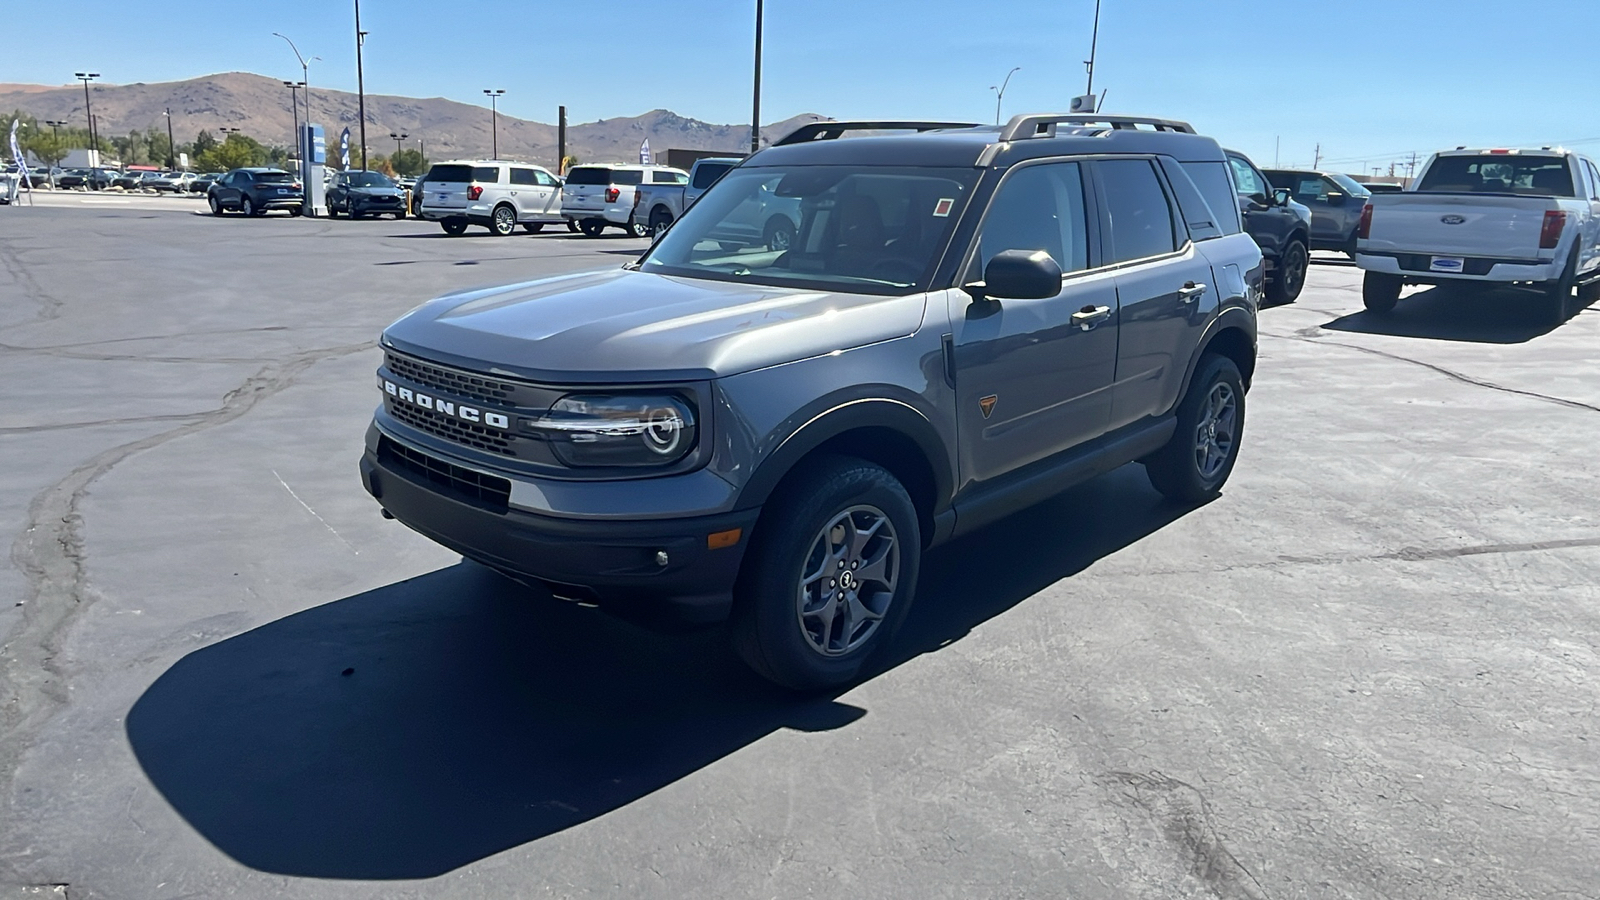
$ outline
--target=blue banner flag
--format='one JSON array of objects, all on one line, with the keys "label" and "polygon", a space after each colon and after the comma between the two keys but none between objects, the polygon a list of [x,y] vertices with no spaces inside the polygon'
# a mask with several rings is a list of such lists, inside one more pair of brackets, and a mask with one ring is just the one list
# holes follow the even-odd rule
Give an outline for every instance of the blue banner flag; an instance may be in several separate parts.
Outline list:
[{"label": "blue banner flag", "polygon": [[341,167],[345,169],[349,169],[351,164],[350,159],[350,130],[347,126],[343,131],[340,140],[340,145]]}]

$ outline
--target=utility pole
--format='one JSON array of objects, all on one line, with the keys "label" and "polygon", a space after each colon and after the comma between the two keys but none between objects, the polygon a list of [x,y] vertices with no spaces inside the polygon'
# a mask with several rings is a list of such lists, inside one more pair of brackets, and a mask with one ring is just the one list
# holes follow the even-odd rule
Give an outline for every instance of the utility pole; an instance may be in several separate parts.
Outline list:
[{"label": "utility pole", "polygon": [[1320,168],[1320,161],[1321,157],[1320,150],[1320,143],[1318,143],[1315,148],[1313,168],[1315,170]]},{"label": "utility pole", "polygon": [[368,164],[367,158],[366,121],[364,106],[364,79],[362,57],[362,49],[366,32],[361,30],[359,0],[355,0],[356,51],[358,72],[358,113],[360,124],[360,134],[362,165],[362,170],[366,172]]},{"label": "utility pole", "polygon": [[291,90],[292,104],[292,114],[294,118],[294,141],[291,143],[298,147],[299,133],[299,100],[298,89],[304,85],[304,82],[298,83],[286,80],[282,83]]},{"label": "utility pole", "polygon": [[1407,175],[1408,179],[1412,177],[1417,163],[1417,154],[1413,150],[1410,160],[1407,165]]},{"label": "utility pole", "polygon": [[1281,144],[1281,136],[1275,136],[1274,164],[1274,168],[1279,168],[1279,160]]},{"label": "utility pole", "polygon": [[1097,49],[1098,26],[1101,4],[1100,0],[1096,0],[1095,14],[1092,35],[1090,60],[1085,61],[1088,77],[1085,95],[1093,95],[1093,74]]},{"label": "utility pole", "polygon": [[751,128],[751,155],[760,150],[760,113],[764,4],[763,0],[756,0],[753,108]]},{"label": "utility pole", "polygon": [[558,109],[558,170],[557,175],[565,176],[565,163],[567,156],[567,108],[562,104]]},{"label": "utility pole", "polygon": [[79,72],[75,76],[84,83],[86,111],[86,117],[89,128],[89,138],[91,157],[97,149],[98,142],[92,110],[89,86],[91,81],[100,77],[99,73]]},{"label": "utility pole", "polygon": [[484,89],[483,91],[491,100],[492,146],[491,158],[499,160],[497,140],[497,99],[507,92],[503,89]]},{"label": "utility pole", "polygon": [[166,107],[164,112],[167,122],[169,134],[169,140],[168,171],[177,171],[176,159],[175,140],[173,134],[172,116],[171,114],[170,107]]}]

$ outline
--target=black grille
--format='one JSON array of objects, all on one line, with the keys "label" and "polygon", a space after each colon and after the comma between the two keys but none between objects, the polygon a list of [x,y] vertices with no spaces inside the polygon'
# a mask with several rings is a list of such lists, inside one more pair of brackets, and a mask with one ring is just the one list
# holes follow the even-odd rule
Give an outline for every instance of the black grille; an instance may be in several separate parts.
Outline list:
[{"label": "black grille", "polygon": [[434,484],[463,501],[502,514],[508,510],[510,483],[507,479],[481,473],[449,463],[395,442],[385,436],[379,436],[378,459],[391,467],[408,472]]},{"label": "black grille", "polygon": [[413,382],[429,386],[444,392],[491,404],[512,405],[516,385],[475,374],[424,363],[389,351],[386,355],[386,366],[397,375]]},{"label": "black grille", "polygon": [[513,444],[517,437],[499,431],[446,416],[389,398],[386,402],[388,412],[395,418],[417,429],[439,437],[484,451],[511,457],[518,455]]}]

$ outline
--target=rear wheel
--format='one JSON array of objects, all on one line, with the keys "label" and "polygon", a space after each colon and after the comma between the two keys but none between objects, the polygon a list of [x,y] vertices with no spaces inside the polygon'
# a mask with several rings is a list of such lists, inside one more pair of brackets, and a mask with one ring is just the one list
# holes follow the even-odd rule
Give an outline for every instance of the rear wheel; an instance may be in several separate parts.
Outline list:
[{"label": "rear wheel", "polygon": [[1380,315],[1387,314],[1395,308],[1404,282],[1400,276],[1372,272],[1368,272],[1364,275],[1362,296],[1365,308],[1370,312]]},{"label": "rear wheel", "polygon": [[650,232],[652,236],[658,236],[664,232],[673,222],[673,217],[669,212],[663,209],[658,209],[650,216]]},{"label": "rear wheel", "polygon": [[241,200],[241,212],[247,216],[257,216],[262,214],[261,210],[257,208],[251,199],[248,195],[244,195]]},{"label": "rear wheel", "polygon": [[1290,241],[1279,258],[1277,269],[1273,277],[1268,283],[1266,292],[1268,300],[1273,304],[1284,304],[1293,303],[1302,291],[1308,270],[1309,258],[1305,244],[1299,241]]},{"label": "rear wheel", "polygon": [[443,230],[447,235],[454,236],[460,236],[466,232],[468,225],[466,219],[454,218],[441,220],[440,224]]},{"label": "rear wheel", "polygon": [[517,217],[515,209],[507,204],[495,207],[491,217],[490,230],[498,236],[509,236],[514,233],[517,223]]},{"label": "rear wheel", "polygon": [[577,233],[580,231],[580,227],[577,221],[569,218],[566,222],[567,229],[569,233]]},{"label": "rear wheel", "polygon": [[737,583],[731,627],[736,649],[747,664],[764,677],[794,690],[813,690],[839,686],[856,678],[868,660],[889,638],[906,613],[915,590],[922,546],[917,513],[905,489],[890,472],[874,464],[850,457],[830,457],[813,464],[771,498]]},{"label": "rear wheel", "polygon": [[1169,498],[1188,503],[1200,502],[1218,493],[1234,467],[1242,437],[1245,411],[1245,395],[1239,370],[1231,359],[1218,355],[1208,355],[1202,359],[1188,390],[1178,408],[1176,430],[1166,446],[1143,461],[1151,482],[1156,489]]},{"label": "rear wheel", "polygon": [[1571,300],[1576,282],[1576,272],[1578,259],[1575,245],[1568,257],[1561,276],[1554,281],[1546,283],[1544,291],[1546,301],[1545,318],[1553,326],[1559,326],[1567,319],[1571,306]]},{"label": "rear wheel", "polygon": [[647,237],[652,234],[652,230],[649,226],[634,219],[630,218],[627,229],[632,236],[640,238]]},{"label": "rear wheel", "polygon": [[787,251],[792,244],[795,234],[794,226],[784,216],[775,216],[766,223],[763,233],[763,242],[769,250],[778,251]]},{"label": "rear wheel", "polygon": [[579,228],[584,235],[591,238],[600,236],[605,228],[605,223],[595,220],[587,220],[580,223]]}]

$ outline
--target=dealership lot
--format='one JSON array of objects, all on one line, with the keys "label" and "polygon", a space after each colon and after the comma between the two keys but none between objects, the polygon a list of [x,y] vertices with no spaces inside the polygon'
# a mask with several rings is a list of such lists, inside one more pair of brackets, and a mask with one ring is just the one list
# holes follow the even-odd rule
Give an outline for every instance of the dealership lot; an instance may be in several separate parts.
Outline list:
[{"label": "dealership lot", "polygon": [[0,886],[63,885],[71,898],[260,895],[303,897],[655,896],[1492,897],[1596,896],[1600,768],[1595,729],[1599,581],[1600,309],[1587,309],[1553,331],[1516,307],[1519,295],[1417,294],[1382,321],[1361,311],[1359,271],[1326,256],[1297,304],[1266,311],[1241,463],[1221,498],[1196,510],[1166,506],[1131,465],[939,551],[888,669],[840,695],[797,700],[754,680],[712,634],[660,635],[511,585],[378,515],[354,468],[375,396],[376,332],[416,303],[446,291],[626,262],[644,242],[559,234],[447,238],[431,223],[197,217],[193,200],[58,205],[0,210],[0,514],[13,551],[1,569]]}]

